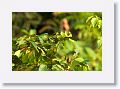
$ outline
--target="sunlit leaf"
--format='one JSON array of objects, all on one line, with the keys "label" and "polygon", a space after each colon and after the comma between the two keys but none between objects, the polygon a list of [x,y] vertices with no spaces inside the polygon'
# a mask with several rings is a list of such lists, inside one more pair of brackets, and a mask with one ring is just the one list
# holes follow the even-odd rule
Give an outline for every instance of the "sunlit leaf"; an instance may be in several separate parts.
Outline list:
[{"label": "sunlit leaf", "polygon": [[97,23],[97,18],[92,18],[91,21],[92,26],[95,27]]},{"label": "sunlit leaf", "polygon": [[29,35],[35,35],[36,34],[36,30],[35,29],[31,29],[29,32]]},{"label": "sunlit leaf", "polygon": [[74,60],[81,62],[85,61],[84,60],[83,58],[77,58]]},{"label": "sunlit leaf", "polygon": [[66,37],[65,33],[62,31],[60,32],[62,33],[60,33],[62,37]]},{"label": "sunlit leaf", "polygon": [[40,64],[39,69],[39,71],[47,71],[48,69],[47,70],[47,65],[43,64]]},{"label": "sunlit leaf", "polygon": [[102,20],[98,20],[98,28],[102,28]]},{"label": "sunlit leaf", "polygon": [[61,66],[57,64],[56,64],[52,66],[52,70],[56,70],[54,71],[59,70],[63,70],[65,69]]},{"label": "sunlit leaf", "polygon": [[15,55],[19,58],[21,55],[21,50],[17,50],[19,51],[16,51],[14,55]]},{"label": "sunlit leaf", "polygon": [[86,21],[87,24],[94,16],[91,16],[89,17],[88,18]]},{"label": "sunlit leaf", "polygon": [[12,63],[12,67],[16,66],[14,65],[16,64]]},{"label": "sunlit leaf", "polygon": [[70,31],[68,32],[69,31],[65,31],[65,36],[68,37],[72,37],[72,35]]}]

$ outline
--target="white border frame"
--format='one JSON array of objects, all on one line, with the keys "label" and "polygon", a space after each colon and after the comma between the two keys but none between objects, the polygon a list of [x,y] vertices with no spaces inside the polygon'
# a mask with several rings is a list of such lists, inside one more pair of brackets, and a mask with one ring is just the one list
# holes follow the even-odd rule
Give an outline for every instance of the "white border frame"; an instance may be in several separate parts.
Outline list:
[{"label": "white border frame", "polygon": [[[24,0],[23,2],[19,0],[13,0],[7,1],[9,0],[4,0],[1,2],[0,0],[0,7],[1,5],[0,12],[0,38],[1,45],[0,48],[0,72],[1,70],[0,77],[0,81],[3,83],[114,83],[114,4],[112,1],[102,0],[90,0],[92,1],[86,0],[60,0],[59,1],[53,0],[41,0],[43,1],[37,0]],[[37,71],[12,71],[12,62],[11,64],[12,58],[11,56],[12,54],[12,12],[102,12],[103,23],[102,36],[102,71],[59,71],[41,71],[43,72]]]}]

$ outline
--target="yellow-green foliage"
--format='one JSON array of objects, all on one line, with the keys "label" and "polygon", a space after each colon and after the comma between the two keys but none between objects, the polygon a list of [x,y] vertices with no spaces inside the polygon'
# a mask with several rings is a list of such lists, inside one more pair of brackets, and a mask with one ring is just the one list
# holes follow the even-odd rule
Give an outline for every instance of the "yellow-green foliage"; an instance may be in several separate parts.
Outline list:
[{"label": "yellow-green foliage", "polygon": [[[19,31],[23,33],[16,36],[15,37],[16,33],[15,32],[13,37],[12,44],[12,70],[15,71],[101,71],[102,69],[102,23],[101,12],[100,15],[99,15],[92,13],[87,13],[83,12],[77,13],[69,13],[69,15],[65,15],[65,13],[53,13],[59,17],[58,20],[55,16],[55,19],[56,23],[59,22],[59,18],[67,18],[72,23],[70,28],[74,31],[60,31],[54,30],[56,31],[52,34],[44,33],[37,35],[36,34],[36,29],[25,30],[27,29],[21,27],[21,31]],[[76,35],[75,36],[75,32],[77,31]],[[58,29],[59,27],[55,28]]]}]

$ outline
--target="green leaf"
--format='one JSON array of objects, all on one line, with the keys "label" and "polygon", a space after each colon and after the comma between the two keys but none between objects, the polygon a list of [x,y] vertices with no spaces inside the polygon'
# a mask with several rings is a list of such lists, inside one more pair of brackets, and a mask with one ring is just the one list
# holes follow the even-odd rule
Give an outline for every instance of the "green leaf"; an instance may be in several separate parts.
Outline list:
[{"label": "green leaf", "polygon": [[102,28],[102,20],[98,20],[98,28]]},{"label": "green leaf", "polygon": [[[83,24],[78,24],[75,26],[75,30],[81,30],[85,29],[86,26]],[[87,23],[87,22],[86,21],[86,23]]]},{"label": "green leaf", "polygon": [[40,42],[42,38],[43,42],[44,41],[48,40],[48,34],[41,34],[39,37]]},{"label": "green leaf", "polygon": [[71,62],[70,69],[73,70],[74,70],[75,66],[80,65],[79,62],[79,61],[74,60]]},{"label": "green leaf", "polygon": [[48,69],[47,70],[47,65],[43,64],[40,64],[39,69],[39,71],[47,71]]},{"label": "green leaf", "polygon": [[89,17],[88,18],[86,21],[87,24],[94,16],[91,16]]},{"label": "green leaf", "polygon": [[27,44],[26,43],[26,41],[24,40],[19,40],[21,41],[17,41],[17,42],[19,46]]},{"label": "green leaf", "polygon": [[65,69],[60,65],[56,64],[52,66],[52,70],[56,71],[60,71]]},{"label": "green leaf", "polygon": [[67,31],[65,31],[65,36],[68,37],[72,37],[72,36],[71,32]]},{"label": "green leaf", "polygon": [[27,35],[29,35],[28,31],[25,29],[21,29],[21,32]]},{"label": "green leaf", "polygon": [[23,54],[22,57],[22,62],[24,63],[28,63],[28,54]]},{"label": "green leaf", "polygon": [[89,57],[93,59],[96,59],[96,52],[95,54],[94,50],[90,49],[92,48],[86,47],[85,49]]},{"label": "green leaf", "polygon": [[35,35],[36,34],[36,30],[35,29],[31,29],[29,32],[29,35]]},{"label": "green leaf", "polygon": [[91,21],[92,26],[95,27],[97,23],[97,18],[92,18]]},{"label": "green leaf", "polygon": [[37,46],[35,42],[30,41],[30,42],[38,53],[39,53],[38,47]]},{"label": "green leaf", "polygon": [[46,56],[44,51],[41,47],[40,49],[42,53],[41,54],[42,56]]},{"label": "green leaf", "polygon": [[102,37],[99,37],[97,41],[97,45],[99,49],[102,45]]},{"label": "green leaf", "polygon": [[65,34],[62,30],[61,33],[60,33],[63,38],[67,36]]},{"label": "green leaf", "polygon": [[33,63],[34,61],[35,60],[36,60],[34,56],[35,55],[31,55],[29,58],[29,63]]},{"label": "green leaf", "polygon": [[16,66],[14,65],[16,64],[12,63],[12,67]]},{"label": "green leaf", "polygon": [[82,58],[76,58],[75,60],[79,62],[83,62],[85,60]]},{"label": "green leaf", "polygon": [[39,41],[42,43],[44,43],[44,42],[41,36],[38,36]]}]

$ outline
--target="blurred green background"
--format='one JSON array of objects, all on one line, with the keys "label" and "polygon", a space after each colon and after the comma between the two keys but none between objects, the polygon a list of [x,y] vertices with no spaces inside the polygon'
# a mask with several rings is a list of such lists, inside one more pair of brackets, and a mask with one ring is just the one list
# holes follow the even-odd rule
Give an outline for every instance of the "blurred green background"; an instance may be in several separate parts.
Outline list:
[{"label": "blurred green background", "polygon": [[[100,12],[13,12],[12,15],[12,36],[13,40],[15,40],[27,34],[30,34],[35,33],[36,35],[47,34],[52,35],[57,32],[60,32],[67,29],[68,26],[69,30],[72,34],[72,35],[71,39],[76,41],[80,58],[83,58],[87,62],[89,66],[89,70],[102,70],[102,13]],[[73,47],[70,43],[69,41],[65,41],[66,43],[66,50]],[[63,52],[66,52],[65,49],[61,49],[58,54],[61,55],[66,54]],[[17,51],[13,45],[13,50],[14,52]]]},{"label": "blurred green background", "polygon": [[[55,32],[60,30],[60,23],[63,18],[66,18],[68,20],[70,27],[70,28],[73,33],[75,32],[79,33],[79,31],[84,30],[86,27],[86,21],[89,16],[93,16],[97,15],[98,17],[102,18],[102,13],[98,12],[71,12],[66,13],[62,12],[13,12],[12,15],[12,37],[19,37],[25,34],[22,33],[22,31],[23,29],[28,30],[34,29],[38,30],[42,30],[43,26],[45,29],[44,31],[41,31],[41,33],[44,32],[46,32],[50,30],[50,31]],[[48,28],[51,27],[50,29]]]}]

